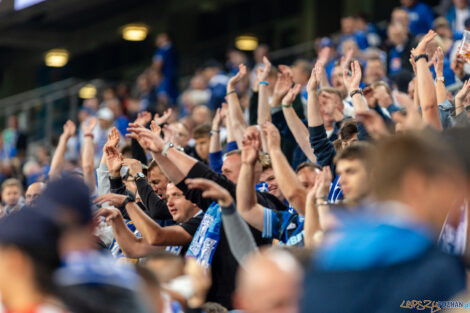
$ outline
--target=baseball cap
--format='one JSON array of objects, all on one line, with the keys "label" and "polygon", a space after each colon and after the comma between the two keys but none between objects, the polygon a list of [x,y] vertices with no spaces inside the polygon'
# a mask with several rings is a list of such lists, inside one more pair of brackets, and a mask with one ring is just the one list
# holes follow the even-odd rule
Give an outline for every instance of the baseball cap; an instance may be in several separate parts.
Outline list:
[{"label": "baseball cap", "polygon": [[104,120],[111,121],[114,119],[114,115],[112,111],[108,108],[104,107],[106,108],[101,108],[97,113],[97,117]]},{"label": "baseball cap", "polygon": [[88,186],[80,179],[71,175],[64,175],[63,177],[50,181],[46,187],[42,195],[38,198],[34,209],[57,222],[59,224],[64,223],[61,219],[65,214],[74,216],[78,224],[85,225],[92,221],[92,205],[90,197],[90,192]]}]

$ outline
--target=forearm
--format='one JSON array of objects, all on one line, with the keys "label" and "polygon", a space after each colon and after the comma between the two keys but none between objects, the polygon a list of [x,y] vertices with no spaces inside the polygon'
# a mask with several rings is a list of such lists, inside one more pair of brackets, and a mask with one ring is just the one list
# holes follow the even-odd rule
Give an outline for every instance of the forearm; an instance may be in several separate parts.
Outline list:
[{"label": "forearm", "polygon": [[96,184],[95,178],[94,159],[94,145],[93,138],[89,136],[85,136],[84,140],[84,144],[82,154],[82,165],[84,176],[84,180],[87,185],[92,193],[95,188]]},{"label": "forearm", "polygon": [[[169,160],[178,168],[179,172],[183,175],[182,179],[187,176],[189,172],[197,162],[198,161],[194,158],[190,156],[185,153],[173,148],[172,148],[168,150],[167,155],[168,160]],[[176,183],[176,182],[172,180],[172,181]]]},{"label": "forearm", "polygon": [[309,140],[309,135],[308,130],[300,119],[297,115],[292,107],[287,108],[283,108],[283,113],[288,126],[296,141],[299,146],[303,152],[312,163],[316,163],[316,158],[310,145]]},{"label": "forearm", "polygon": [[232,253],[235,257],[238,263],[242,265],[245,257],[250,254],[258,250],[257,246],[252,233],[246,223],[238,213],[236,208],[235,203],[233,203],[227,207],[221,206],[222,215],[222,219],[226,236]]},{"label": "forearm", "polygon": [[319,126],[323,124],[323,120],[321,116],[320,110],[320,106],[316,92],[310,92],[309,90],[308,95],[308,100],[307,98],[308,106],[308,126],[311,127]]},{"label": "forearm", "polygon": [[239,100],[238,95],[234,92],[230,92],[235,90],[235,86],[227,86],[227,93],[231,93],[225,98],[227,99],[228,107],[228,116],[232,121],[236,121],[245,127],[246,127],[246,124]]},{"label": "forearm", "polygon": [[353,108],[354,106],[354,111],[356,114],[359,113],[367,111],[369,109],[366,101],[361,93],[356,93],[352,98]]},{"label": "forearm", "polygon": [[269,105],[268,100],[268,90],[267,85],[263,84],[259,84],[258,103],[258,117],[257,121],[258,125],[262,125],[267,121],[271,121],[271,117]]},{"label": "forearm", "polygon": [[114,236],[119,246],[125,255],[130,258],[139,258],[144,257],[150,253],[158,248],[151,246],[142,239],[137,237],[127,226],[122,218],[112,222],[112,227]]},{"label": "forearm", "polygon": [[299,214],[304,215],[305,213],[305,205],[306,191],[298,179],[295,173],[290,166],[286,158],[281,149],[271,149],[270,154],[274,173],[275,177],[282,178],[277,180],[279,187],[282,193],[287,200],[295,209]]},{"label": "forearm", "polygon": [[255,212],[258,210],[257,197],[255,190],[255,183],[254,166],[247,164],[242,164],[240,171],[239,176],[238,182],[236,186],[236,193],[237,209],[240,214],[247,222],[258,230],[262,231],[263,227],[263,212]]},{"label": "forearm", "polygon": [[[445,86],[444,82],[440,81],[441,80],[436,80],[436,92],[437,104],[439,104],[447,100],[447,90]],[[435,75],[441,77],[444,76],[441,74],[439,75]]]},{"label": "forearm", "polygon": [[57,146],[51,161],[50,171],[49,172],[49,177],[51,178],[55,178],[59,176],[62,168],[67,145],[69,138],[64,136],[65,135],[61,135]]},{"label": "forearm", "polygon": [[[173,162],[167,157],[162,156],[160,153],[152,153],[152,156],[159,166],[159,167],[168,179],[169,179],[176,184],[177,184],[182,181],[185,177],[185,176]],[[169,149],[172,150],[177,150],[175,149]]]},{"label": "forearm", "polygon": [[314,248],[316,243],[314,237],[317,231],[321,230],[320,222],[319,217],[318,211],[315,203],[315,199],[312,197],[308,197],[306,203],[305,215],[304,230],[304,234],[305,246],[309,248]]},{"label": "forearm", "polygon": [[[218,129],[217,132],[212,131],[210,139],[210,142],[209,153],[214,153],[222,150],[222,146],[220,140],[220,133]],[[212,126],[213,131],[214,130],[214,126]]]},{"label": "forearm", "polygon": [[148,215],[139,208],[135,202],[129,202],[126,206],[126,210],[130,218],[135,225],[137,229],[141,234],[148,244],[155,244],[156,239],[161,237],[162,227],[151,219]]},{"label": "forearm", "polygon": [[321,73],[320,82],[320,88],[326,88],[331,87],[330,83],[329,83],[326,71],[323,66],[323,68]]},{"label": "forearm", "polygon": [[425,59],[421,58],[416,62],[417,72],[417,81],[419,101],[420,101],[422,111],[423,119],[427,124],[437,129],[441,130],[442,128],[439,117],[437,105],[436,92],[429,92],[434,89],[434,84],[433,79],[428,67]]},{"label": "forearm", "polygon": [[168,219],[172,219],[172,217],[168,210],[166,203],[155,193],[150,185],[145,178],[137,179],[136,183],[137,189],[140,196],[144,205],[148,211],[149,215],[152,219],[158,219],[163,220]]}]

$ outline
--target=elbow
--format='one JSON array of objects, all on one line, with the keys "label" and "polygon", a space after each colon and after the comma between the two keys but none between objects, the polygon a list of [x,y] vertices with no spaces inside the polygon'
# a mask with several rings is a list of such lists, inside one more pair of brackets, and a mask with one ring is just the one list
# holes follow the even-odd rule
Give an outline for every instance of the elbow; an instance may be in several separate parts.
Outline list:
[{"label": "elbow", "polygon": [[83,172],[86,173],[90,173],[94,172],[95,169],[93,164],[83,164],[82,167]]}]

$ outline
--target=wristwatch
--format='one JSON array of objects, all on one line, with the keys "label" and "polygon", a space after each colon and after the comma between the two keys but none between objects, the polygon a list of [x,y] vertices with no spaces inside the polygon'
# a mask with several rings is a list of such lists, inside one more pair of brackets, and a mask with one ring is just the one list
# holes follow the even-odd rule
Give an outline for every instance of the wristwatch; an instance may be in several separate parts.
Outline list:
[{"label": "wristwatch", "polygon": [[134,194],[128,193],[126,198],[122,205],[123,208],[125,208],[128,203],[131,202],[135,202],[136,198]]},{"label": "wristwatch", "polygon": [[442,81],[440,82],[445,83],[445,80],[444,76],[439,76],[441,77],[436,77],[437,82],[438,81]]},{"label": "wristwatch", "polygon": [[166,142],[162,151],[162,156],[166,157],[167,153],[167,152],[170,148],[174,147],[173,143],[172,143],[168,141],[169,142]]},{"label": "wristwatch", "polygon": [[146,177],[145,176],[142,172],[138,172],[134,177],[134,180],[137,181],[138,179],[142,179]]}]

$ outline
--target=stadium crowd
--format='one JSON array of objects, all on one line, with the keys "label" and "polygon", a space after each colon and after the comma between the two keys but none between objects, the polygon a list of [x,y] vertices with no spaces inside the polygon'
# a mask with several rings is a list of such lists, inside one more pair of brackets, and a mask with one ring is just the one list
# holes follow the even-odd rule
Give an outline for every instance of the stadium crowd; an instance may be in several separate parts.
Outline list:
[{"label": "stadium crowd", "polygon": [[260,45],[251,58],[239,50],[229,50],[225,65],[210,59],[196,72],[185,90],[179,93],[176,51],[168,34],[157,35],[157,49],[151,65],[137,79],[132,93],[124,84],[103,90],[99,98],[85,99],[78,115],[66,122],[54,150],[41,145],[31,155],[27,154],[27,135],[19,129],[16,116],[11,116],[0,140],[1,175],[0,264],[0,297],[4,312],[226,312],[234,309],[249,313],[278,312],[392,312],[429,309],[434,313],[444,308],[438,301],[470,298],[466,290],[466,267],[469,263],[468,236],[468,202],[470,195],[470,43],[470,6],[467,0],[444,1],[434,10],[418,0],[401,0],[402,6],[394,9],[385,30],[373,25],[361,14],[341,18],[341,34],[317,39],[316,60],[299,59],[289,65],[271,65],[268,46]]}]

